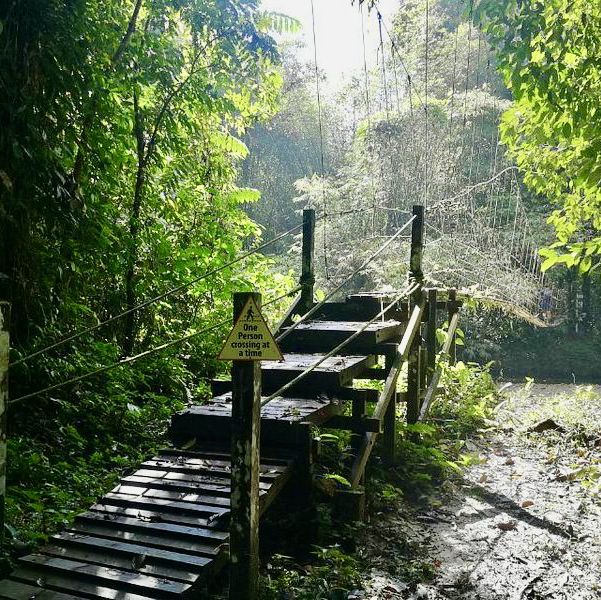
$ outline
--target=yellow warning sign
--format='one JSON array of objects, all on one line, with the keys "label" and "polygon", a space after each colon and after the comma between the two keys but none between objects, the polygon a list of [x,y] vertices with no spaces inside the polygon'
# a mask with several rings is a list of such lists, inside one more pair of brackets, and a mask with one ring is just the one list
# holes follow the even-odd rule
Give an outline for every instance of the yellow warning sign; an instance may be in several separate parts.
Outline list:
[{"label": "yellow warning sign", "polygon": [[261,361],[278,361],[283,360],[283,356],[262,315],[254,299],[250,297],[243,309],[218,356],[218,360]]}]

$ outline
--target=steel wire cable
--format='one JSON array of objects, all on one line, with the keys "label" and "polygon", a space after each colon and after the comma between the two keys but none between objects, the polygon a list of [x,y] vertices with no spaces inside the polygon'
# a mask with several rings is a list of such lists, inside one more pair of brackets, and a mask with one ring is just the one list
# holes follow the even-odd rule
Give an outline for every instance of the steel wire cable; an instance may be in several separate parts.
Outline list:
[{"label": "steel wire cable", "polygon": [[219,273],[261,251],[285,237],[294,233],[302,228],[302,223],[285,232],[251,250],[250,250],[222,265],[184,283],[154,297],[148,299],[135,306],[92,326],[86,328],[53,343],[24,357],[12,362],[9,366],[13,367],[26,362],[47,352],[95,331],[132,313],[140,310],[148,306],[180,292],[201,281],[211,276]]},{"label": "steel wire cable", "polygon": [[[231,322],[231,317],[222,320],[215,324],[152,348],[133,356],[124,358],[119,361],[98,368],[81,375],[59,383],[48,386],[42,389],[19,397],[7,403],[11,406],[18,403],[67,386],[76,383],[86,380],[94,376],[137,361],[148,357],[183,343],[193,338],[216,330],[226,325]],[[263,304],[263,308],[269,306],[297,293],[301,290],[302,286],[296,286],[295,288]]]},{"label": "steel wire cable", "polygon": [[327,360],[333,357],[355,339],[372,324],[381,317],[403,298],[408,296],[419,288],[419,285],[415,284],[406,288],[396,296],[394,300],[390,303],[371,319],[363,324],[359,329],[338,345],[290,381],[279,388],[278,390],[261,401],[261,408],[297,384]]},{"label": "steel wire cable", "polygon": [[328,214],[327,200],[327,196],[325,188],[325,154],[322,107],[320,78],[319,71],[318,54],[314,0],[310,0],[312,24],[312,32],[314,51],[314,64],[316,91],[316,97],[318,109],[318,122],[320,145],[320,162],[321,172],[322,198],[324,219],[323,224],[323,240],[324,262],[326,279],[329,279],[328,257],[327,234],[327,218]]}]

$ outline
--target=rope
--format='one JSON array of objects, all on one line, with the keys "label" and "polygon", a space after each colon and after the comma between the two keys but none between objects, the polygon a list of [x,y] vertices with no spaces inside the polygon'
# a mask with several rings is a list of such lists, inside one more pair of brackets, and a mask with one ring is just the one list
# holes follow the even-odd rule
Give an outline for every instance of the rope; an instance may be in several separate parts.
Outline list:
[{"label": "rope", "polygon": [[389,121],[389,98],[387,81],[386,66],[383,35],[382,22],[382,15],[378,11],[377,15],[378,17],[378,21],[379,37],[381,54],[382,62],[382,72],[383,84],[385,103],[385,109],[387,121]]},{"label": "rope", "polygon": [[158,295],[152,298],[146,300],[134,307],[107,319],[97,324],[84,329],[45,347],[11,363],[11,367],[30,361],[30,360],[47,352],[95,331],[132,313],[184,290],[204,279],[221,272],[255,254],[285,237],[301,229],[302,223],[262,244],[254,249],[247,252],[219,267],[211,270],[187,282]]},{"label": "rope", "polygon": [[[107,365],[60,383],[54,384],[42,389],[22,396],[8,402],[10,406],[54,390],[60,389],[69,385],[86,380],[94,376],[137,361],[163,351],[177,345],[179,345],[197,336],[211,332],[220,328],[231,322],[231,318],[227,318],[215,324],[177,339],[165,343],[133,356],[124,358],[117,362]],[[274,304],[289,296],[296,294],[301,290],[302,286],[298,286],[262,305],[265,307]]]},{"label": "rope", "polygon": [[333,357],[355,339],[373,323],[379,319],[389,310],[403,298],[408,296],[421,286],[415,284],[405,289],[396,296],[394,300],[368,321],[349,337],[306,369],[292,380],[264,399],[261,403],[261,408],[270,402],[281,395],[302,380],[327,360]]},{"label": "rope", "polygon": [[324,185],[325,169],[325,162],[324,139],[321,94],[318,60],[318,53],[316,33],[316,20],[315,15],[314,0],[310,0],[312,20],[312,30],[314,49],[314,63],[316,87],[316,96],[318,108],[318,121],[320,144],[320,161],[322,184],[322,198],[324,218],[323,225],[323,239],[324,261],[326,279],[329,279],[328,257],[327,246],[327,218],[328,214],[327,205],[327,196]]},{"label": "rope", "polygon": [[415,218],[414,216],[392,236],[375,252],[371,255],[357,268],[319,302],[297,321],[290,326],[281,334],[275,340],[279,342],[286,338],[291,332],[308,319],[331,298],[337,293],[356,275],[368,265],[408,228]]}]

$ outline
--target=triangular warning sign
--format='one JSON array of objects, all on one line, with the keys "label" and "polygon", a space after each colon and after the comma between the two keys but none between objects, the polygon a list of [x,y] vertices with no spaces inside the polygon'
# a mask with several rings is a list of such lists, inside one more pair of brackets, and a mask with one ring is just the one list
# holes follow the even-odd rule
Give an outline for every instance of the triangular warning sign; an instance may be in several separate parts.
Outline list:
[{"label": "triangular warning sign", "polygon": [[283,356],[262,315],[252,296],[246,303],[227,338],[223,347],[218,356],[218,360],[257,361],[278,361],[283,360]]}]

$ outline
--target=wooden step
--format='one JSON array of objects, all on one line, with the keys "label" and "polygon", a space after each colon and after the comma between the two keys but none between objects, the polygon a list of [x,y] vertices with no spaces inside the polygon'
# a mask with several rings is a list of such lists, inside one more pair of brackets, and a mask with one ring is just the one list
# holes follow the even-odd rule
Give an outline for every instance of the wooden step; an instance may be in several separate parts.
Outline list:
[{"label": "wooden step", "polygon": [[[366,369],[376,364],[375,356],[335,356],[327,359],[306,376],[284,395],[292,397],[296,395],[301,397],[318,398],[330,394],[335,395],[336,390],[342,386],[350,386],[354,378],[361,374]],[[263,383],[262,387],[265,394],[273,393],[322,359],[323,355],[317,354],[284,353],[284,362],[263,363],[262,367]]]},{"label": "wooden step", "polygon": [[[275,398],[261,409],[261,439],[263,444],[286,445],[289,449],[294,447],[297,436],[296,428],[308,425],[320,426],[342,411],[346,402],[335,398],[310,399],[304,398],[286,398]],[[207,404],[190,407],[172,417],[170,432],[173,439],[183,441],[193,438],[204,441],[221,441],[228,444],[231,437],[231,392],[212,399]]]},{"label": "wooden step", "polygon": [[61,593],[39,587],[37,584],[32,585],[13,580],[3,580],[0,584],[0,600],[7,600],[82,600],[82,596]]},{"label": "wooden step", "polygon": [[[230,455],[222,450],[197,448],[193,451],[167,450],[144,462],[138,470],[122,479],[119,485],[76,518],[73,524],[37,552],[19,559],[19,566],[6,581],[0,581],[0,599],[17,600],[36,598],[70,600],[102,598],[120,600],[164,599],[198,597],[207,580],[224,566],[228,552],[229,532],[227,528],[230,512]],[[264,510],[289,479],[294,465],[289,458],[261,459],[260,508]]]},{"label": "wooden step", "polygon": [[[281,348],[284,352],[322,352],[327,353],[348,339],[366,324],[356,321],[311,321],[297,326],[280,344]],[[393,320],[379,321],[371,324],[345,347],[341,354],[349,354],[361,352],[372,354],[377,354],[379,344],[392,341],[399,341],[403,331],[403,323]]]},{"label": "wooden step", "polygon": [[93,593],[94,589],[99,590],[94,594],[100,598],[118,598],[124,592],[128,592],[140,598],[154,598],[175,599],[182,598],[191,588],[190,584],[165,578],[160,578],[130,570],[119,569],[114,567],[107,567],[80,561],[38,554],[34,554],[19,559],[19,567],[11,578],[28,582],[39,581],[51,588],[65,585],[67,591],[82,592],[86,595]]}]

